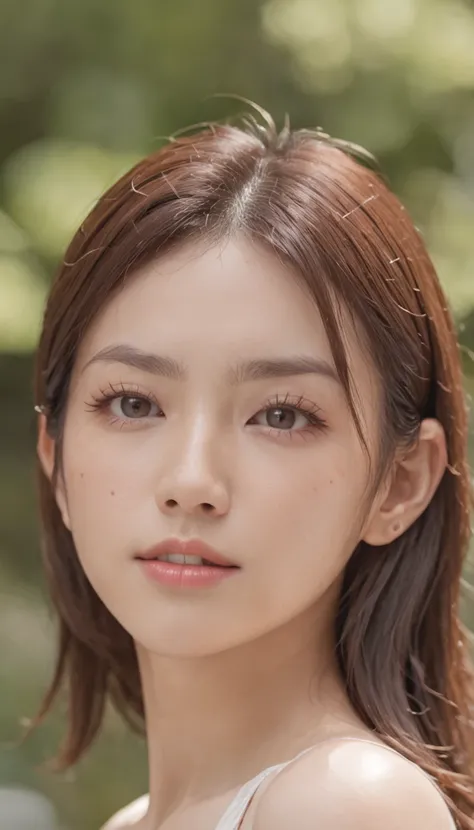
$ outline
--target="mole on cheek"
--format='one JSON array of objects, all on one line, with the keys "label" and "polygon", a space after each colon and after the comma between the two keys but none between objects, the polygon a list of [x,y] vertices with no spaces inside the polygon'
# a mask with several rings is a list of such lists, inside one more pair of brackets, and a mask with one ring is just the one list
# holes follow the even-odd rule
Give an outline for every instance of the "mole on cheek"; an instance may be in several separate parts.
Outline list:
[{"label": "mole on cheek", "polygon": [[82,472],[81,471],[80,476],[81,479],[84,478],[84,473]]},{"label": "mole on cheek", "polygon": [[115,491],[111,490],[113,491],[110,491],[111,496],[114,496],[115,495]]}]

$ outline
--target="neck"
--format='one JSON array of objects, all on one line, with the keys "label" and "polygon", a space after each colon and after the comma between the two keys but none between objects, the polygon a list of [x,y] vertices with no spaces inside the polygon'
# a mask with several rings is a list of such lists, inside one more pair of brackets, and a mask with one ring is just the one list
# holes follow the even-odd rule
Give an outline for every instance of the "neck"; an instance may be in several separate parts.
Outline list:
[{"label": "neck", "polygon": [[215,655],[185,658],[162,656],[137,649],[145,704],[149,759],[150,793],[150,822],[154,826],[187,803],[205,799],[239,786],[265,767],[285,760],[333,731],[344,722],[346,731],[358,723],[348,701],[337,669],[332,631],[333,613],[323,615],[314,608],[281,627],[253,641]]}]

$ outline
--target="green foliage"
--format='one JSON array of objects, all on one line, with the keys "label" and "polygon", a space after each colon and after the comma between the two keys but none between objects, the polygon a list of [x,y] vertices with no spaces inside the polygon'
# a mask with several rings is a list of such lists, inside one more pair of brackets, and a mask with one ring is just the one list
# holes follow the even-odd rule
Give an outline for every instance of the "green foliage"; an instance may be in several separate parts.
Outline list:
[{"label": "green foliage", "polygon": [[[233,93],[250,98],[269,110],[279,124],[287,111],[294,127],[321,125],[328,133],[366,146],[375,155],[424,235],[460,325],[467,375],[474,375],[470,353],[474,354],[474,199],[474,7],[466,0],[208,0],[158,3],[154,0],[3,0],[0,11],[0,353],[0,380],[3,406],[0,415],[0,541],[1,555],[0,652],[0,733],[10,744],[19,737],[18,719],[33,712],[47,681],[54,650],[53,628],[45,615],[33,489],[34,429],[31,394],[31,353],[36,340],[47,285],[73,231],[102,191],[139,156],[151,151],[165,137],[188,124],[226,116],[243,109],[236,101],[210,97],[216,93]],[[71,777],[56,777],[36,767],[56,743],[62,722],[60,713],[23,746],[1,745],[0,784],[21,783],[39,789],[52,798],[69,830],[96,828],[118,804],[139,794],[145,786],[144,748],[110,716],[106,734],[86,763]]]}]

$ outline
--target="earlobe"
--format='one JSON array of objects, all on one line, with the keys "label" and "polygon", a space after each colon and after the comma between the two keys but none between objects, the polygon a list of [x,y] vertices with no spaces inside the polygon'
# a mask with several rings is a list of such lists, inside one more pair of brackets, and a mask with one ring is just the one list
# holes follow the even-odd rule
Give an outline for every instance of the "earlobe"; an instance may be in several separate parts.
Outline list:
[{"label": "earlobe", "polygon": [[379,508],[367,526],[361,540],[372,546],[381,546],[389,544],[401,535],[408,527],[410,523],[404,513],[404,508],[402,504],[398,504],[395,508],[389,509]]},{"label": "earlobe", "polygon": [[[44,473],[53,486],[53,474],[55,469],[56,447],[56,440],[50,436],[47,430],[47,422],[45,414],[41,413],[39,418],[37,448],[37,452],[40,463]],[[58,475],[55,487],[55,498],[62,517],[63,522],[68,529],[71,529],[64,484],[62,475]]]},{"label": "earlobe", "polygon": [[361,540],[373,546],[387,545],[399,536],[413,524],[429,505],[437,489],[448,464],[445,433],[442,426],[436,419],[426,419],[421,423],[418,440],[415,446],[395,459],[390,474],[390,479],[378,504],[377,499]]}]

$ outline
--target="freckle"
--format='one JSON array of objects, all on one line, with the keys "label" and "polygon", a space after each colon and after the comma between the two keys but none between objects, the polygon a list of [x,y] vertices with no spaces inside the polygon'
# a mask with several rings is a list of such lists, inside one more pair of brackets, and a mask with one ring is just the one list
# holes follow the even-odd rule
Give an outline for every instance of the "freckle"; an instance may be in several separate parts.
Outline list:
[{"label": "freckle", "polygon": [[112,497],[113,496],[115,495],[115,491],[112,490],[110,493]]},{"label": "freckle", "polygon": [[80,476],[81,479],[84,478],[84,473],[82,472],[81,471]]}]

